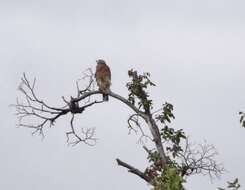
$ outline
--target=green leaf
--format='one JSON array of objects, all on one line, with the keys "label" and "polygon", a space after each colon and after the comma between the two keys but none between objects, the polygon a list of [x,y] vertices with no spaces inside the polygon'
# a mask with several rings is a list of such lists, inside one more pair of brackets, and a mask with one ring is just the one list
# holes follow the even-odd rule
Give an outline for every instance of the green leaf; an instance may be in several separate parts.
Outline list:
[{"label": "green leaf", "polygon": [[244,119],[244,115],[242,115],[240,119],[240,123],[242,123]]}]

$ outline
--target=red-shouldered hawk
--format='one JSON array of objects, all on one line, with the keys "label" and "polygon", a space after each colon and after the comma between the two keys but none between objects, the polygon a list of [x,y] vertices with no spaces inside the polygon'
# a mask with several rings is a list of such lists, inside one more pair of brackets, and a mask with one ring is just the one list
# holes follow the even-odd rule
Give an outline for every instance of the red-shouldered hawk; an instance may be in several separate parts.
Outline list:
[{"label": "red-shouldered hawk", "polygon": [[95,76],[97,84],[99,88],[99,90],[103,92],[103,99],[104,101],[108,101],[109,100],[108,93],[110,92],[111,80],[111,73],[110,69],[106,64],[104,60],[100,59],[96,61],[97,63]]}]

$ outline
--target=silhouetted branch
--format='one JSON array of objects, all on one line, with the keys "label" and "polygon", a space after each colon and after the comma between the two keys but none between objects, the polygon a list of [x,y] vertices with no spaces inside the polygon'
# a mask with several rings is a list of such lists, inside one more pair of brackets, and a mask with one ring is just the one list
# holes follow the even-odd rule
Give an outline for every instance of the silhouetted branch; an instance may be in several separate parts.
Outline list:
[{"label": "silhouetted branch", "polygon": [[120,166],[124,167],[128,169],[128,172],[132,173],[138,176],[146,181],[147,183],[152,184],[151,182],[151,178],[149,178],[149,177],[145,175],[146,174],[142,172],[136,168],[124,162],[119,159],[116,159],[117,162],[119,166]]},{"label": "silhouetted branch", "polygon": [[189,143],[187,138],[185,148],[183,152],[184,153],[179,153],[180,159],[181,157],[183,167],[185,167],[185,171],[184,169],[182,175],[187,175],[198,174],[209,175],[211,179],[214,177],[218,177],[225,171],[222,165],[223,164],[218,163],[215,158],[218,154],[218,153],[213,145],[207,144],[200,144],[196,145],[196,146]]},{"label": "silhouetted branch", "polygon": [[144,143],[144,138],[145,140],[150,139],[151,141],[153,140],[150,136],[145,133],[143,129],[139,120],[140,120],[140,116],[137,114],[133,114],[128,118],[127,123],[128,121],[129,133],[130,135],[131,131],[133,131],[137,134],[139,130],[141,135],[138,141],[140,143]]},{"label": "silhouetted branch", "polygon": [[[42,100],[37,96],[35,91],[36,79],[31,83],[27,78],[24,73],[21,79],[21,83],[19,87],[20,92],[24,95],[24,101],[20,102],[17,98],[16,104],[11,106],[13,106],[16,108],[16,114],[18,117],[18,122],[17,126],[30,128],[35,130],[31,134],[38,134],[44,137],[44,133],[43,130],[45,126],[49,127],[53,126],[56,120],[62,116],[70,113],[72,114],[72,118],[70,122],[71,131],[67,133],[67,140],[70,140],[69,136],[73,135],[78,139],[74,142],[68,144],[76,144],[79,142],[83,142],[89,145],[94,145],[90,142],[95,142],[95,138],[93,138],[94,133],[94,129],[88,129],[86,130],[82,129],[82,133],[84,136],[84,138],[79,137],[76,133],[73,125],[74,115],[82,113],[87,108],[95,104],[101,103],[104,101],[97,101],[89,102],[87,101],[85,105],[79,107],[79,103],[74,100],[78,99],[71,97],[69,102],[63,96],[62,98],[65,104],[64,106],[60,108],[51,106]],[[86,89],[88,92],[92,84],[90,80],[89,85]],[[80,91],[78,87],[78,97],[81,95]],[[37,124],[28,124],[33,122],[33,118]]]},{"label": "silhouetted branch", "polygon": [[[73,124],[74,120],[74,114],[73,114],[71,119],[70,122],[71,127],[71,131],[66,133],[67,139],[67,143],[70,145],[74,146],[81,142],[82,142],[90,146],[92,146],[96,144],[96,138],[94,138],[95,130],[94,128],[89,128],[85,130],[82,127],[81,132],[83,137],[80,136],[82,135],[78,135],[77,132],[76,132]],[[71,140],[71,136],[72,136],[76,139],[72,140]]]}]

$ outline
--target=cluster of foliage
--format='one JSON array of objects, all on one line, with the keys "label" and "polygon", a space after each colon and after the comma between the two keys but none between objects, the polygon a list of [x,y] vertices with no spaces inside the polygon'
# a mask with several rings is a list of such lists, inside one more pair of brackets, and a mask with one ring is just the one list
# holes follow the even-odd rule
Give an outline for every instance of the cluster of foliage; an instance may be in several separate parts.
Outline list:
[{"label": "cluster of foliage", "polygon": [[178,174],[178,169],[176,167],[172,166],[173,167],[169,166],[168,167],[167,166],[161,176],[155,178],[154,181],[154,190],[182,190],[185,188],[182,185],[183,181],[184,183],[183,177]]},{"label": "cluster of foliage", "polygon": [[159,120],[164,126],[165,127],[161,129],[161,135],[162,139],[166,141],[171,143],[171,146],[167,146],[166,149],[171,152],[174,158],[179,154],[177,153],[184,150],[181,147],[180,143],[182,139],[186,139],[186,136],[184,132],[183,133],[183,129],[175,130],[174,129],[167,126],[167,123],[171,123],[171,119],[175,119],[175,117],[173,113],[173,105],[169,103],[165,102],[167,103],[163,104],[162,113],[156,116],[156,120]]},{"label": "cluster of foliage", "polygon": [[128,98],[129,102],[133,104],[134,106],[136,103],[136,97],[138,100],[137,104],[138,104],[140,110],[142,108],[142,106],[146,113],[149,113],[151,108],[153,108],[152,104],[152,100],[148,99],[149,95],[146,91],[146,89],[150,86],[155,86],[155,84],[149,79],[150,75],[149,73],[145,73],[142,75],[138,75],[137,71],[131,70],[129,70],[128,73],[129,77],[133,80],[126,84],[127,87],[129,92]]},{"label": "cluster of foliage", "polygon": [[163,168],[159,159],[159,154],[155,151],[148,151],[149,155],[148,154],[148,159],[151,164],[150,167],[146,168],[145,173],[151,180],[152,178],[152,182],[154,189],[152,190],[182,190],[184,189],[183,184],[185,181],[182,175],[181,174],[181,169],[177,163],[170,160],[169,161],[167,165]]},{"label": "cluster of foliage", "polygon": [[[239,183],[239,181],[237,177],[233,182],[227,182],[227,189],[228,190],[228,189],[231,190],[238,190],[241,186]],[[218,188],[218,190],[226,190],[225,188]]]},{"label": "cluster of foliage", "polygon": [[243,128],[244,127],[245,129],[245,113],[243,112],[239,112],[240,118],[240,122]]}]

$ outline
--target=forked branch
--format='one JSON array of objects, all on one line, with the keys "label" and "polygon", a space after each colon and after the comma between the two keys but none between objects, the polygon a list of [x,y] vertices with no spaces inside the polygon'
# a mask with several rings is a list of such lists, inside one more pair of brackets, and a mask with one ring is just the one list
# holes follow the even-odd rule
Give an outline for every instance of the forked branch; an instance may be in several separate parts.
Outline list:
[{"label": "forked branch", "polygon": [[180,158],[182,162],[182,176],[186,175],[186,176],[195,174],[199,174],[208,175],[212,179],[215,177],[219,177],[225,170],[222,164],[218,163],[215,159],[218,154],[218,153],[213,145],[207,144],[206,143],[202,144],[194,145],[189,143],[187,138],[184,151],[179,153]]},{"label": "forked branch", "polygon": [[[23,74],[19,88],[20,91],[24,97],[24,101],[19,101],[17,98],[16,104],[12,105],[16,108],[16,114],[18,117],[18,122],[17,126],[21,127],[25,127],[29,128],[34,129],[32,134],[38,134],[44,137],[44,133],[43,131],[46,126],[49,127],[53,126],[56,121],[62,116],[66,115],[71,112],[72,116],[70,123],[70,128],[71,128],[70,132],[67,132],[67,141],[71,144],[76,144],[80,142],[84,142],[86,144],[90,145],[94,145],[95,140],[94,135],[95,129],[82,129],[81,136],[78,135],[73,124],[74,118],[76,114],[80,114],[84,112],[88,108],[95,104],[101,103],[104,101],[96,101],[98,100],[90,101],[86,101],[86,103],[80,106],[76,99],[80,97],[82,93],[85,93],[91,90],[93,81],[90,77],[89,85],[81,92],[77,83],[78,94],[76,98],[70,97],[70,100],[68,102],[63,96],[62,99],[65,104],[61,107],[57,107],[51,106],[38,97],[35,90],[36,80],[35,78],[32,83],[28,80],[25,74]],[[72,134],[76,138],[74,142],[70,142]],[[38,124],[32,124],[36,122]]]}]

